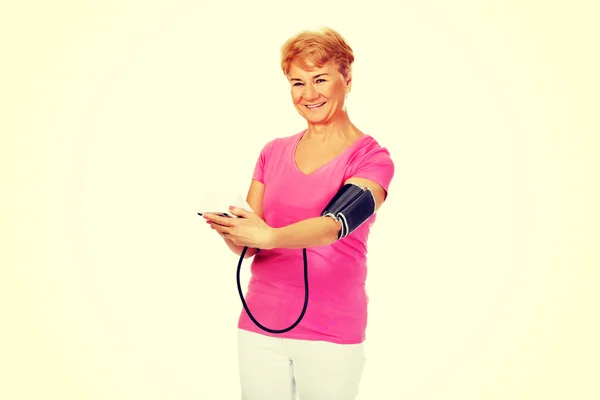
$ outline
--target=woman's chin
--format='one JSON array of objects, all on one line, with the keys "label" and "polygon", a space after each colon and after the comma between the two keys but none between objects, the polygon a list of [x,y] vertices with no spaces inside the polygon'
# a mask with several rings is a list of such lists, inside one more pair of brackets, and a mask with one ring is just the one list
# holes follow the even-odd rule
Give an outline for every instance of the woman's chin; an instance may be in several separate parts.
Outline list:
[{"label": "woman's chin", "polygon": [[325,124],[328,122],[326,117],[317,118],[313,117],[305,117],[306,121],[310,124],[312,125]]}]

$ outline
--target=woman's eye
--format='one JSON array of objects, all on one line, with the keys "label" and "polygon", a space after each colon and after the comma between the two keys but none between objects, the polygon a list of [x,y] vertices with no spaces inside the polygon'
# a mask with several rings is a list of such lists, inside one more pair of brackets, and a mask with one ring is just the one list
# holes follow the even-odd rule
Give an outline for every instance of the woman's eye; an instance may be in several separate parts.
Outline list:
[{"label": "woman's eye", "polygon": [[324,82],[327,80],[320,78],[322,79],[318,79],[317,82],[317,83]]},{"label": "woman's eye", "polygon": [[303,84],[299,82],[298,82],[293,85],[294,86],[298,86]]}]

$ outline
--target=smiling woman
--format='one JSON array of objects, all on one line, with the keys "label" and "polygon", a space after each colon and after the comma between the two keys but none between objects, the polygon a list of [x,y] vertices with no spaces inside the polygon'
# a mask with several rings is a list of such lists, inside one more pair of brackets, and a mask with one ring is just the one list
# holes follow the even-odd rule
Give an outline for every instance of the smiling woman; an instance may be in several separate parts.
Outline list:
[{"label": "smiling woman", "polygon": [[325,123],[340,113],[344,112],[345,98],[351,88],[351,66],[354,61],[353,51],[337,32],[327,28],[319,38],[306,34],[290,39],[283,47],[282,69],[288,78],[292,86],[292,96],[294,104],[299,113],[311,124]]},{"label": "smiling woman", "polygon": [[[258,158],[247,198],[254,213],[234,207],[231,212],[241,218],[228,218],[204,214],[211,227],[218,232],[235,254],[252,258],[252,273],[246,298],[247,304],[258,321],[272,329],[294,326],[277,332],[260,328],[243,308],[239,320],[239,360],[243,399],[293,399],[297,390],[301,399],[354,399],[357,395],[365,360],[363,345],[367,321],[366,268],[367,239],[377,211],[385,201],[394,172],[394,164],[387,149],[379,145],[375,138],[362,132],[350,121],[345,105],[352,86],[353,51],[337,31],[328,28],[317,32],[302,32],[288,40],[282,47],[281,69],[289,82],[293,106],[307,122],[307,128],[296,134],[276,138],[265,144]],[[310,267],[310,305],[304,309],[303,260],[297,249],[306,249]]]}]

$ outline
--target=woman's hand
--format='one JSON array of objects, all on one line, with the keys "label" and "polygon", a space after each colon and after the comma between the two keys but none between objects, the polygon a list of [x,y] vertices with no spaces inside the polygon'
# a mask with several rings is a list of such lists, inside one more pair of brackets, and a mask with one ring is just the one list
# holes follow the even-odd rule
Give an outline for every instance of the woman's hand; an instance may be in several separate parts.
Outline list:
[{"label": "woman's hand", "polygon": [[253,213],[241,208],[230,207],[230,211],[239,218],[224,217],[213,214],[204,214],[204,217],[211,226],[220,236],[238,246],[246,246],[249,248],[268,249],[272,248],[275,229],[267,225],[263,220]]}]

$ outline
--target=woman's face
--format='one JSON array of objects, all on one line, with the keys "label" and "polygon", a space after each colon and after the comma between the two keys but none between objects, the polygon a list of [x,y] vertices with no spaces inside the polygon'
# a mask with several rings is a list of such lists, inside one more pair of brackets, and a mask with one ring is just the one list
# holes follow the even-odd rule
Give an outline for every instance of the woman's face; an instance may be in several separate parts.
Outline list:
[{"label": "woman's face", "polygon": [[311,68],[307,70],[302,68],[296,63],[292,64],[288,76],[291,87],[291,92],[294,105],[297,110],[309,123],[316,124],[324,124],[330,121],[344,111],[346,94],[350,92],[351,82],[346,81],[341,73],[338,72],[335,62],[332,61],[320,68]]}]

